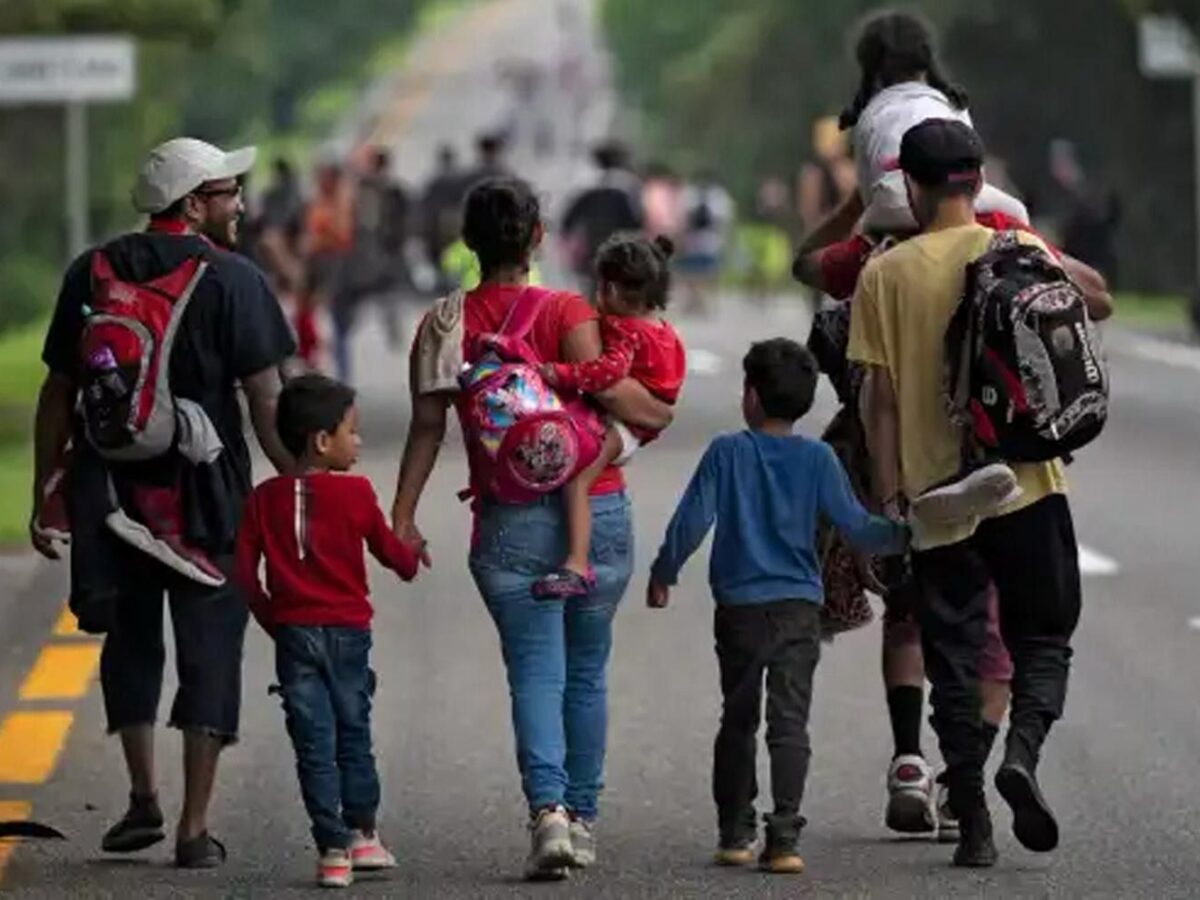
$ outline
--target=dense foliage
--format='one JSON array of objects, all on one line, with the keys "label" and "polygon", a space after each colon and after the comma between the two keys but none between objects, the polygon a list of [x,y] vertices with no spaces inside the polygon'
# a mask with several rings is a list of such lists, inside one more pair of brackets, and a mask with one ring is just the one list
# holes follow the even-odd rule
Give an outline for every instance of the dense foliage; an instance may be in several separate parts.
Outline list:
[{"label": "dense foliage", "polygon": [[[1136,20],[1142,11],[1175,11],[1200,30],[1200,0],[925,0],[914,4],[940,29],[948,67],[971,93],[973,114],[993,150],[1008,162],[1013,176],[1044,214],[1053,210],[1047,167],[1048,145],[1059,137],[1077,142],[1092,180],[1116,191],[1124,208],[1121,242],[1123,280],[1127,285],[1156,290],[1186,290],[1195,278],[1190,86],[1183,82],[1147,81],[1138,70]],[[847,46],[856,21],[867,12],[890,5],[876,0],[763,0],[737,4],[716,0],[604,0],[603,15],[621,88],[638,113],[633,126],[647,154],[664,157],[687,171],[714,166],[748,205],[761,178],[773,175],[791,178],[808,155],[813,118],[839,111],[853,95],[857,79]]]}]

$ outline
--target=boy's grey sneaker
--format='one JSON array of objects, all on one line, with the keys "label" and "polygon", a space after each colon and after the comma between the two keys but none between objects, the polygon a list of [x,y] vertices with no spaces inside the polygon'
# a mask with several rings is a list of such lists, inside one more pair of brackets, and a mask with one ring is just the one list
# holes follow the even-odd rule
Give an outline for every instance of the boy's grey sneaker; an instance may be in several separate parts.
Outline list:
[{"label": "boy's grey sneaker", "polygon": [[525,877],[529,880],[560,880],[566,877],[574,859],[570,830],[570,821],[563,806],[553,806],[542,809],[530,823],[531,839],[531,850],[525,867]]},{"label": "boy's grey sneaker", "polygon": [[595,864],[596,858],[596,843],[592,825],[583,819],[571,819],[569,829],[572,850],[572,865],[577,868],[587,868]]},{"label": "boy's grey sneaker", "polygon": [[128,810],[122,818],[106,832],[102,840],[102,850],[107,853],[132,853],[145,849],[158,843],[165,839],[164,818],[156,796],[141,798],[131,794]]}]

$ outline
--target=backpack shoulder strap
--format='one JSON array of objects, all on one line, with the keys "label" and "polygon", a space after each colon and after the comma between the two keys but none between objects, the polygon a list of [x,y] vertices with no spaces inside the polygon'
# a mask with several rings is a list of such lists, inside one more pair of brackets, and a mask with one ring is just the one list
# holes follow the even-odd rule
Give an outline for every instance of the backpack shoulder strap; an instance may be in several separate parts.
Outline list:
[{"label": "backpack shoulder strap", "polygon": [[107,257],[101,250],[95,250],[91,256],[90,267],[93,284],[115,280],[115,274]]},{"label": "backpack shoulder strap", "polygon": [[517,340],[525,338],[533,326],[544,305],[555,294],[545,289],[528,285],[511,305],[499,332],[503,336]]}]

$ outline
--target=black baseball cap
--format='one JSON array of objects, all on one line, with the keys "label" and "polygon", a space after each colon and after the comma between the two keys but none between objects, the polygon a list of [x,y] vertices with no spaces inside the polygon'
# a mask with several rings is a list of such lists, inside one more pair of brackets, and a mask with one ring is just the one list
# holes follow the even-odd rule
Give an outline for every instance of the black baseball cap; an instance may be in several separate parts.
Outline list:
[{"label": "black baseball cap", "polygon": [[960,121],[944,119],[929,119],[915,126],[904,134],[900,152],[900,168],[921,185],[938,186],[953,182],[976,181],[981,177],[985,151],[981,138],[971,127]]}]

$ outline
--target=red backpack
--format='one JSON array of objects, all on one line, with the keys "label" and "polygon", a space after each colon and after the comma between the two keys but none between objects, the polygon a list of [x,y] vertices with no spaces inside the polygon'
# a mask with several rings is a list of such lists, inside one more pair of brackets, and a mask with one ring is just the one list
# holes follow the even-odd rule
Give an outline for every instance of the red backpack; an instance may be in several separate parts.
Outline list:
[{"label": "red backpack", "polygon": [[201,259],[190,258],[159,279],[143,283],[126,282],[117,277],[104,253],[96,251],[91,260],[92,303],[86,308],[81,341],[81,408],[88,438],[103,458],[116,461],[140,461],[158,457],[171,449],[176,436],[176,404],[170,389],[170,357],[176,334],[196,287],[209,265]]}]

